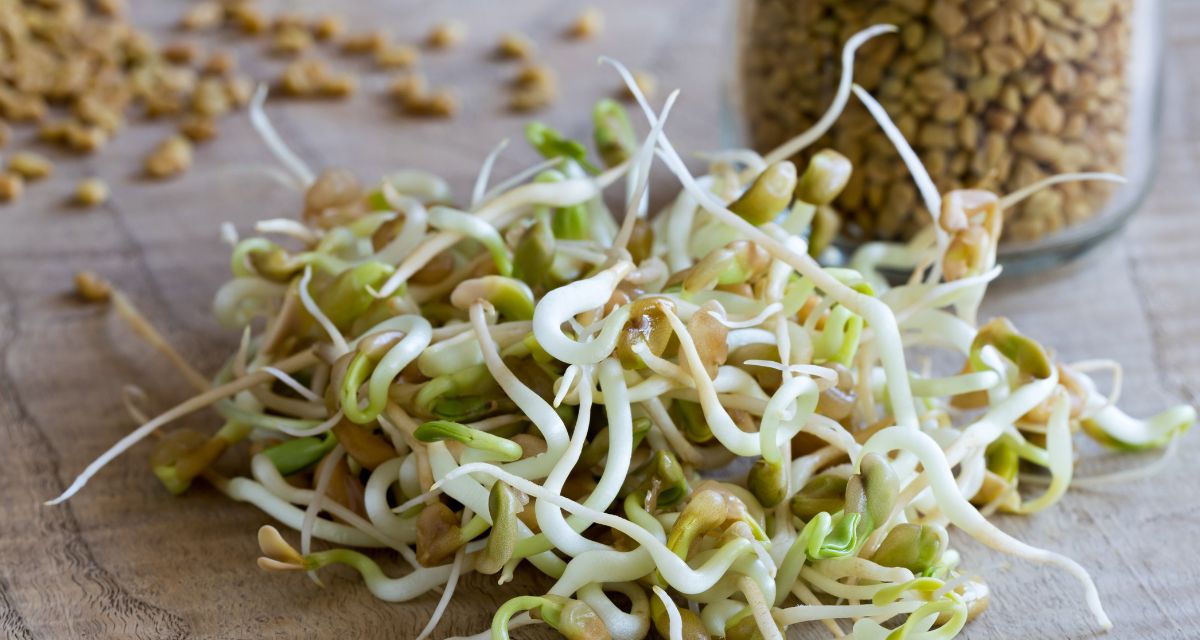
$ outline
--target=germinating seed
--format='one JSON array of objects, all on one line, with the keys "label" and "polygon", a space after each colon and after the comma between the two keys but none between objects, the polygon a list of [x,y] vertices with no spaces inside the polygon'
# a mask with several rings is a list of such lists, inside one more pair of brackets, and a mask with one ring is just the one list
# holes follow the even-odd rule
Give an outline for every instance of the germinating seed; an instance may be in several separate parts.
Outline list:
[{"label": "germinating seed", "polygon": [[418,49],[412,45],[401,43],[392,43],[375,50],[375,64],[381,68],[388,69],[406,68],[413,65],[419,60],[420,54]]}]

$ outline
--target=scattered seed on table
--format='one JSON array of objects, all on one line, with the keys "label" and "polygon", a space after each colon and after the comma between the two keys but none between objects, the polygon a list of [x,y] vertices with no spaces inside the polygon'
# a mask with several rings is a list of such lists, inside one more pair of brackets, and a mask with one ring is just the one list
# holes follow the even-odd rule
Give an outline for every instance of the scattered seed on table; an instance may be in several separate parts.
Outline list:
[{"label": "scattered seed on table", "polygon": [[211,0],[203,0],[191,4],[179,21],[180,29],[194,31],[216,28],[220,23],[224,14],[224,9],[219,2]]},{"label": "scattered seed on table", "polygon": [[312,23],[311,28],[314,38],[320,41],[327,41],[335,38],[341,35],[345,29],[345,25],[343,20],[340,16],[332,14],[327,14],[318,18]]},{"label": "scattered seed on table", "polygon": [[160,143],[145,159],[145,168],[148,175],[157,178],[171,177],[181,173],[190,167],[192,160],[192,145],[185,137],[178,135],[172,135]]},{"label": "scattered seed on table", "polygon": [[436,49],[446,49],[454,47],[458,45],[465,39],[467,32],[467,27],[463,22],[456,20],[450,20],[434,26],[427,37],[427,42],[430,47]]},{"label": "scattered seed on table", "polygon": [[580,39],[586,39],[594,37],[600,34],[603,29],[604,23],[604,17],[601,11],[595,7],[586,7],[579,15],[572,24],[568,32],[569,36]]},{"label": "scattered seed on table", "polygon": [[522,33],[518,32],[506,32],[501,37],[497,45],[496,52],[497,56],[503,59],[513,59],[526,60],[532,57],[536,52],[536,46],[530,38]]},{"label": "scattered seed on table", "polygon": [[217,127],[215,119],[209,116],[193,113],[183,116],[180,121],[178,128],[181,133],[194,143],[201,143],[210,140],[217,135]]},{"label": "scattered seed on table", "polygon": [[109,189],[106,183],[99,178],[93,177],[89,177],[79,182],[76,187],[75,194],[75,199],[76,203],[82,206],[89,207],[104,203],[108,200],[110,193]]},{"label": "scattered seed on table", "polygon": [[375,50],[374,59],[376,66],[385,69],[407,68],[415,64],[419,59],[420,54],[418,49],[412,45],[401,43],[391,43]]},{"label": "scattered seed on table", "polygon": [[0,173],[0,202],[11,202],[19,199],[23,192],[24,184],[24,180],[19,174],[5,171]]},{"label": "scattered seed on table", "polygon": [[106,301],[111,297],[112,291],[111,285],[108,281],[91,271],[85,270],[76,272],[74,282],[76,295],[83,300],[89,302],[101,302]]},{"label": "scattered seed on table", "polygon": [[32,151],[17,151],[10,156],[7,166],[9,171],[18,175],[26,180],[33,181],[48,177],[53,171],[53,163],[46,157]]}]

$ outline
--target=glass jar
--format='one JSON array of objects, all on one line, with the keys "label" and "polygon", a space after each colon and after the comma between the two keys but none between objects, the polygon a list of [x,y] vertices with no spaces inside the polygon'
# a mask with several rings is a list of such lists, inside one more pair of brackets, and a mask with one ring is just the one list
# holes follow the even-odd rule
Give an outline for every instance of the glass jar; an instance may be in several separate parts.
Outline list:
[{"label": "glass jar", "polygon": [[[1162,63],[1161,5],[1155,0],[743,0],[738,5],[735,65],[731,95],[748,144],[764,153],[813,125],[832,101],[841,75],[841,50],[848,37],[872,24],[895,24],[900,31],[874,38],[857,51],[854,80],[875,96],[914,148],[941,191],[974,186],[1006,194],[1058,173],[1117,172],[1129,179],[1126,185],[1095,181],[1065,183],[1044,189],[1007,211],[999,258],[1010,270],[1049,265],[1076,256],[1117,230],[1142,200],[1154,174]],[[832,147],[849,157],[857,170],[836,206],[842,217],[841,242],[907,239],[931,220],[901,159],[873,119],[854,98],[832,130],[806,152]]]}]

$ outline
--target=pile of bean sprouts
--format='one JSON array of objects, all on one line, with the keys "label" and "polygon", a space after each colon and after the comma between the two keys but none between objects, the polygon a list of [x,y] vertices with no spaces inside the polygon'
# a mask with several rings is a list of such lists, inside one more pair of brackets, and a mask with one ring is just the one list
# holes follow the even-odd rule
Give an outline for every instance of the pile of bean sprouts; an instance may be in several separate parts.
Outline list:
[{"label": "pile of bean sprouts", "polygon": [[[1192,407],[1179,406],[1143,421],[1118,410],[1119,367],[1108,394],[1088,375],[1112,363],[1063,363],[1006,319],[975,320],[986,286],[1001,273],[995,257],[1005,209],[1054,181],[1120,178],[1102,173],[1059,176],[1012,195],[966,190],[940,194],[886,113],[851,77],[854,52],[864,41],[896,30],[882,25],[853,36],[843,50],[843,80],[827,115],[812,129],[765,156],[744,149],[708,154],[708,174],[693,176],[663,130],[678,91],[655,111],[622,66],[610,60],[636,97],[650,132],[639,140],[624,108],[607,99],[594,107],[594,151],[542,124],[530,124],[525,134],[546,160],[493,187],[488,184],[501,144],[486,160],[468,200],[457,200],[439,177],[414,170],[392,174],[369,189],[344,170],[315,174],[288,151],[255,101],[253,120],[305,198],[302,218],[263,220],[246,240],[227,227],[234,276],[215,296],[218,320],[244,330],[242,345],[210,382],[175,352],[122,295],[113,297],[119,311],[176,363],[200,394],[149,420],[136,393],[126,403],[143,424],[89,466],[54,503],[75,495],[100,468],[165,424],[208,407],[225,420],[213,436],[179,429],[156,439],[151,460],[154,473],[176,494],[201,477],[234,500],[250,503],[296,534],[298,548],[272,525],[258,531],[264,570],[317,572],[333,563],[353,567],[378,599],[399,603],[441,590],[438,606],[419,639],[433,632],[462,575],[475,571],[505,582],[526,565],[556,580],[548,592],[507,600],[478,638],[504,639],[517,626],[545,623],[570,639],[780,639],[793,624],[823,624],[835,637],[949,639],[988,605],[989,589],[949,545],[950,525],[997,551],[1069,571],[1100,628],[1111,626],[1089,573],[1071,558],[1018,541],[985,518],[993,512],[1030,513],[1051,507],[1074,484],[1103,482],[1106,477],[1074,478],[1074,436],[1080,431],[1117,450],[1143,450],[1168,444],[1195,421]],[[897,146],[936,221],[907,245],[867,243],[840,268],[816,261],[830,238],[831,204],[854,169],[836,150],[819,150],[801,172],[789,160],[827,131],[854,94]],[[664,166],[683,187],[664,210],[649,216],[648,187],[652,165]],[[246,477],[219,476],[211,464],[243,440],[253,453]],[[393,550],[412,569],[394,578],[358,549]],[[884,271],[910,270],[908,282],[890,287]]]}]

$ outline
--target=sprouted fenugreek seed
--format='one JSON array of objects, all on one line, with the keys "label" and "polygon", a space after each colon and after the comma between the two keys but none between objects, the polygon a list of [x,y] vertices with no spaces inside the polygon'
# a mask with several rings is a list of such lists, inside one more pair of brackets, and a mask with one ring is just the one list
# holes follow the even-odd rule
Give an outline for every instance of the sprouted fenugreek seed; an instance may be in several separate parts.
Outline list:
[{"label": "sprouted fenugreek seed", "polygon": [[[848,184],[855,167],[842,153],[821,149],[801,171],[788,159],[823,132],[810,131],[767,154],[715,154],[704,175],[694,176],[664,129],[676,92],[659,113],[643,108],[648,136],[640,140],[620,102],[603,99],[591,113],[598,153],[542,123],[529,123],[525,139],[545,160],[497,185],[490,174],[503,145],[487,156],[470,193],[459,196],[436,174],[403,170],[367,185],[345,170],[313,171],[282,149],[256,100],[253,122],[305,192],[297,220],[235,243],[231,279],[214,298],[218,321],[252,333],[211,382],[182,357],[118,289],[112,306],[198,389],[198,394],[137,428],[89,465],[51,505],[72,498],[105,466],[169,423],[216,404],[228,422],[207,434],[181,428],[162,437],[149,456],[154,475],[175,495],[202,478],[230,498],[285,517],[299,550],[272,524],[258,530],[262,570],[296,573],[341,564],[358,571],[374,596],[394,602],[454,591],[463,572],[498,574],[540,570],[556,579],[550,594],[522,594],[499,605],[489,626],[497,639],[525,612],[569,638],[596,640],[655,628],[659,636],[784,638],[792,625],[821,623],[858,638],[953,637],[989,603],[989,587],[952,546],[950,526],[998,551],[1070,573],[1098,628],[1112,627],[1091,574],[1071,558],[1018,541],[983,515],[994,510],[1027,514],[1053,507],[1077,482],[1128,481],[1163,465],[1082,479],[1076,475],[1076,440],[1085,435],[1114,450],[1136,451],[1167,446],[1194,424],[1196,411],[1184,404],[1143,420],[1126,415],[1088,375],[1003,318],[978,321],[1008,209],[1030,195],[971,189],[939,193],[911,153],[903,161],[929,203],[931,230],[909,244],[876,243],[833,270],[809,256],[810,244],[824,242],[825,209]],[[653,219],[637,198],[662,165],[683,187]],[[357,548],[379,547],[381,538],[416,567],[397,580]],[[217,473],[220,455],[265,433],[235,478]],[[852,91],[902,149],[906,144],[884,109],[868,92]],[[913,364],[915,347],[949,363],[943,371]],[[893,288],[880,266],[915,272]],[[752,464],[743,475],[723,467],[740,456]],[[296,241],[282,246],[267,235],[286,228]],[[1065,174],[1055,180],[1116,179],[1113,175]],[[298,490],[313,504],[302,518],[294,504]],[[624,67],[612,62],[635,93],[638,87]],[[843,103],[835,102],[824,122],[838,119]],[[226,402],[244,393],[260,403]],[[605,201],[630,203],[610,213]],[[424,631],[435,631],[443,606]]]}]

